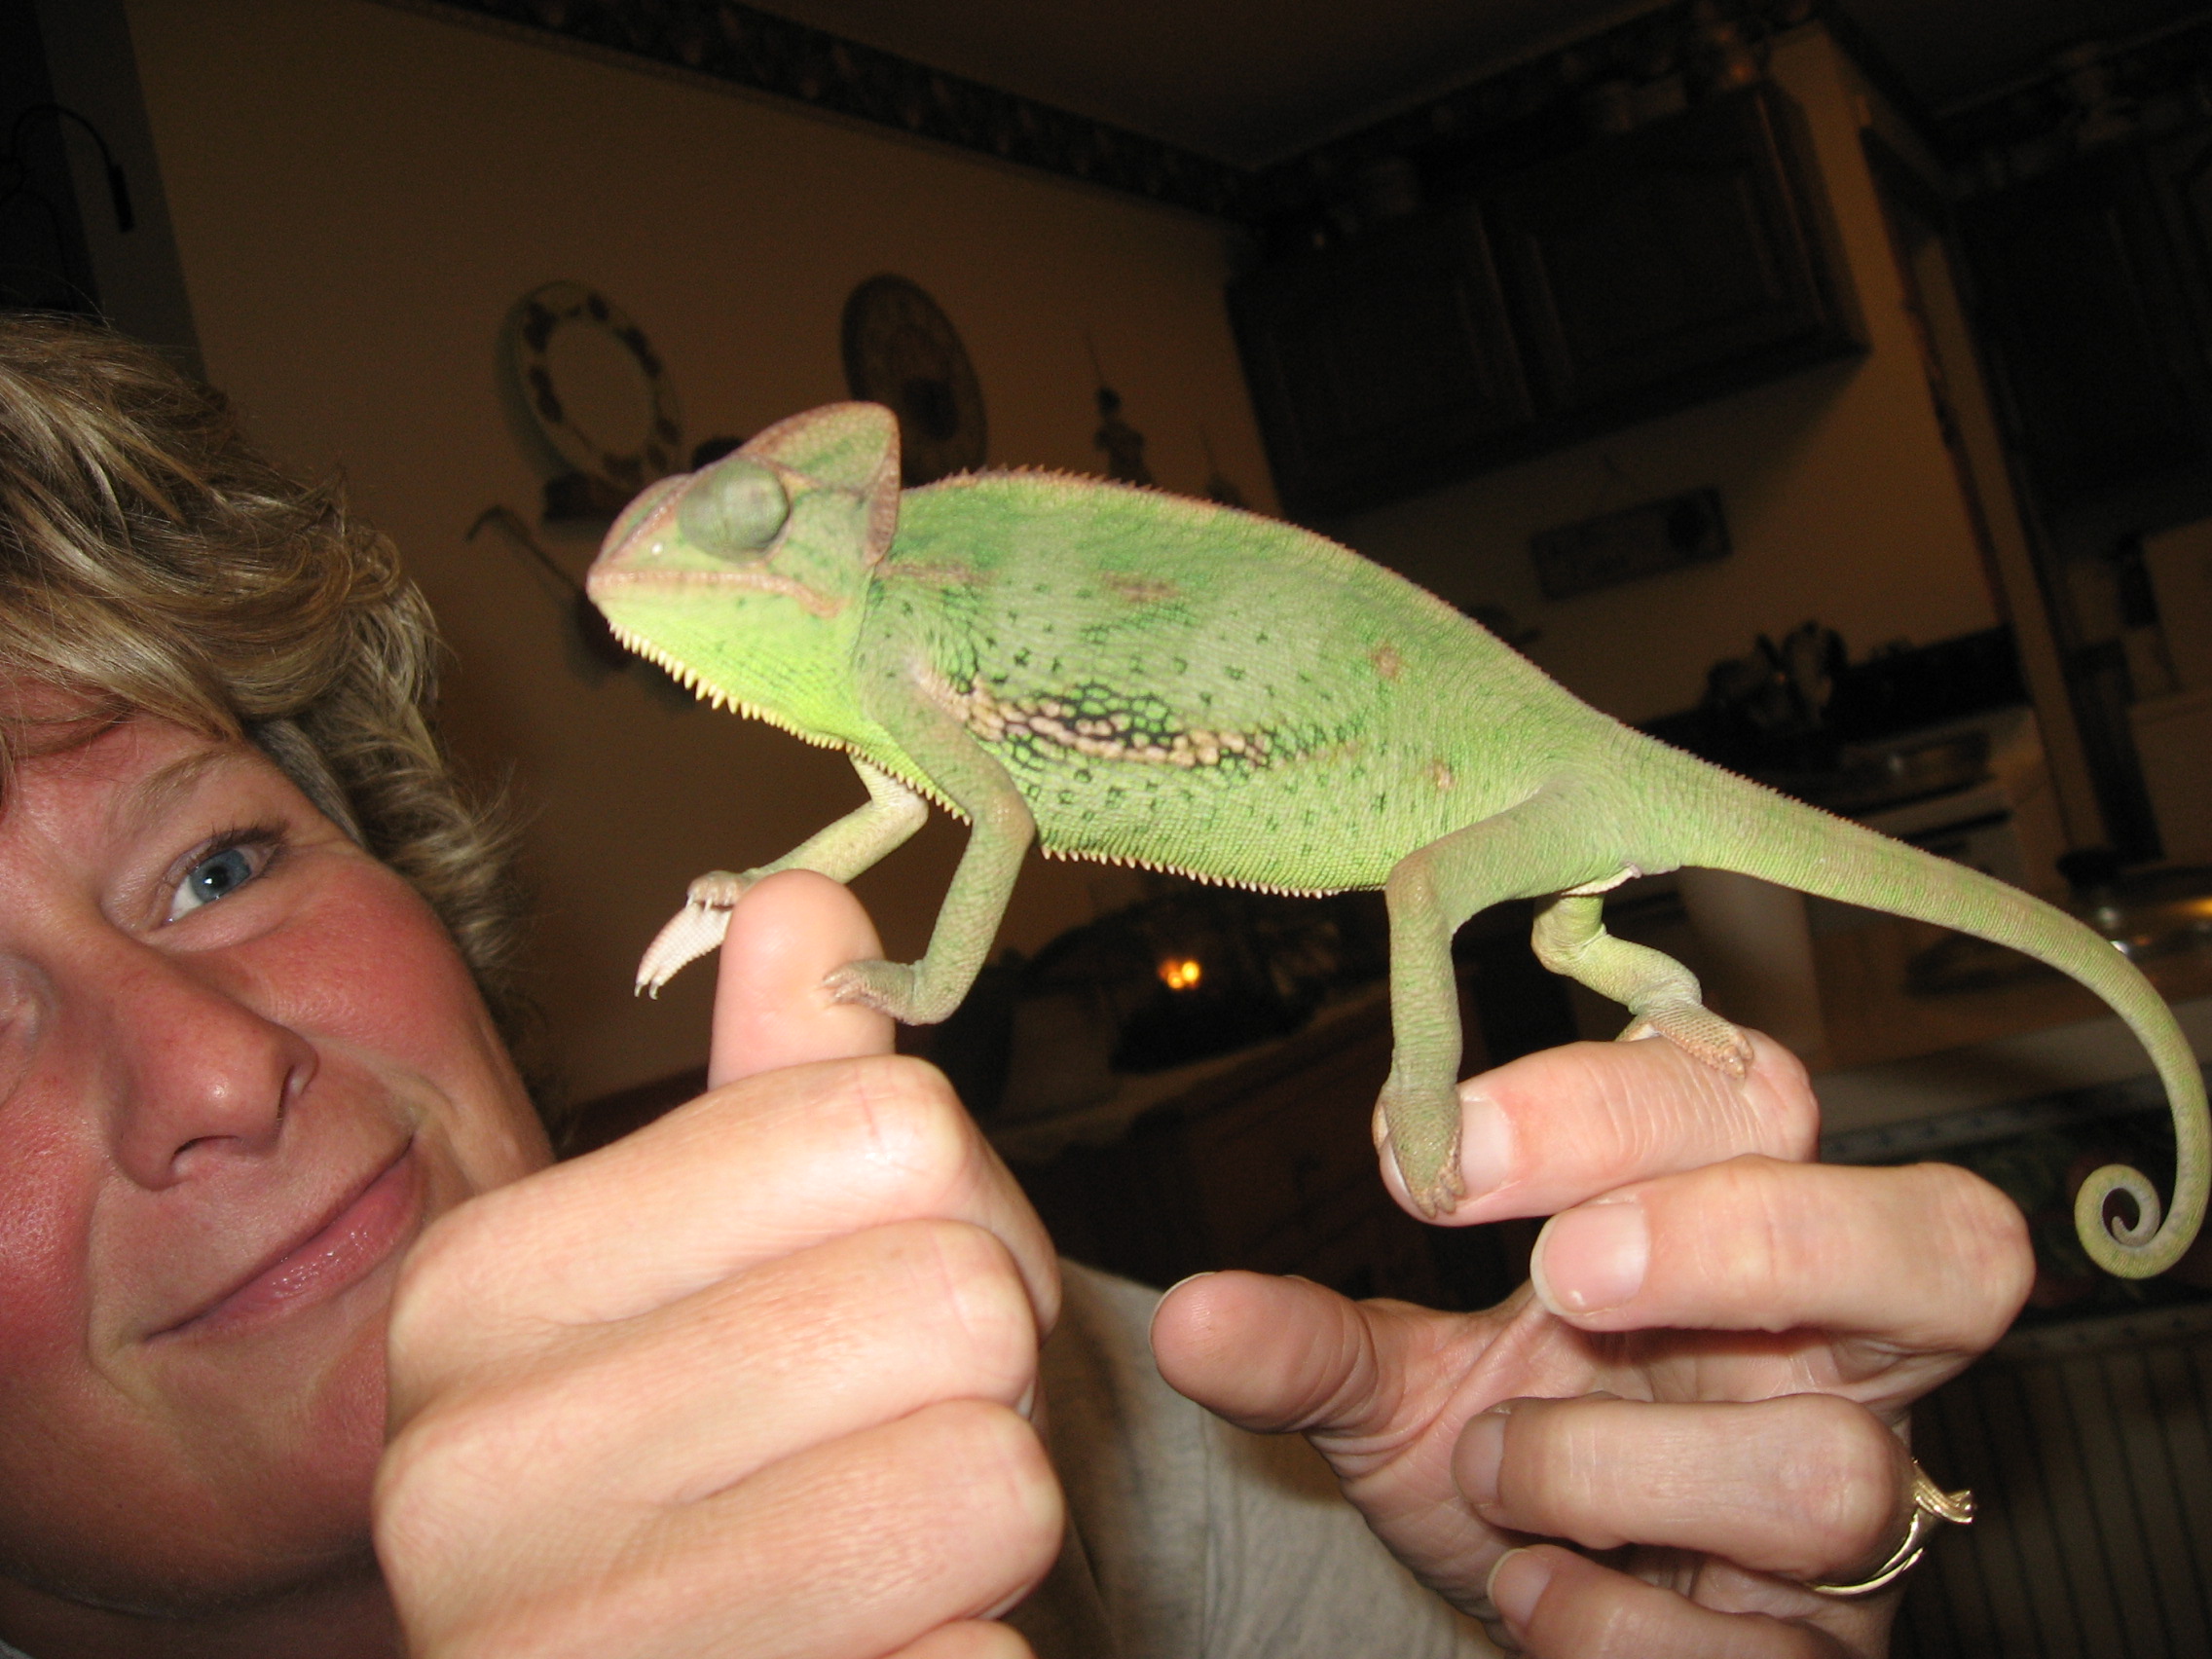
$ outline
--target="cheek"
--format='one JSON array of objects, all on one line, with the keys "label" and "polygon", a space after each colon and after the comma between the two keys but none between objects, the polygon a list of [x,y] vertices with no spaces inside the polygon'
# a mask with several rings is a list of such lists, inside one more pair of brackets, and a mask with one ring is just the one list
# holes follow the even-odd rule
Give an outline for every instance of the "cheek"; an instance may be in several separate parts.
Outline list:
[{"label": "cheek", "polygon": [[0,1137],[4,1137],[8,1156],[0,1161],[0,1417],[8,1416],[6,1404],[63,1360],[82,1357],[91,1217],[99,1178],[99,1161],[77,1112],[38,1111],[35,1102],[18,1093],[0,1114]]},{"label": "cheek", "polygon": [[172,1367],[144,1397],[120,1395],[88,1373],[32,1375],[30,1396],[0,1409],[0,1575],[69,1595],[136,1605],[163,1606],[179,1593],[252,1598],[357,1556],[367,1535],[369,1493],[383,1442],[383,1320],[365,1320],[340,1345],[322,1344],[305,1365],[280,1352],[232,1357],[208,1368]]},{"label": "cheek", "polygon": [[397,1096],[420,1101],[431,1121],[421,1125],[449,1151],[461,1197],[504,1184],[550,1161],[545,1135],[457,949],[422,898],[383,866],[350,859],[337,875],[321,885],[317,902],[269,943],[276,958],[261,964],[270,993],[290,1005],[279,1017],[313,1042],[342,1046],[355,1062],[397,1081]]},{"label": "cheek", "polygon": [[[357,1549],[366,1522],[366,1495],[383,1438],[383,1320],[365,1320],[342,1343],[303,1354],[276,1353],[203,1377],[185,1367],[160,1378],[135,1365],[97,1364],[88,1346],[92,1225],[105,1166],[71,1090],[33,1083],[8,1101],[0,1123],[8,1156],[0,1161],[0,1575],[132,1603],[162,1601],[169,1579],[251,1586],[268,1576],[281,1578]],[[240,1395],[283,1408],[241,1412]]]}]

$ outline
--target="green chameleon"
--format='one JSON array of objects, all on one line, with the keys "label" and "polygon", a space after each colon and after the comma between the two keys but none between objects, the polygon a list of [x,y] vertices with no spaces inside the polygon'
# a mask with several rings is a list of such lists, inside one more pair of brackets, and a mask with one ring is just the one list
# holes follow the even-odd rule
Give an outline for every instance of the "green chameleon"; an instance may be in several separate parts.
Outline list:
[{"label": "green chameleon", "polygon": [[[707,698],[849,754],[869,799],[772,865],[699,878],[638,970],[650,990],[721,941],[736,898],[766,873],[803,866],[848,881],[910,836],[934,800],[974,827],[924,954],[915,964],[857,961],[830,977],[831,992],[916,1023],[941,1021],[960,1004],[986,955],[1032,838],[1050,855],[1130,864],[1263,890],[1309,895],[1381,886],[1388,903],[1394,1056],[1376,1117],[1415,1202],[1439,1215],[1458,1198],[1456,1073],[1461,1051],[1450,940],[1476,911],[1506,899],[1549,897],[1532,941],[1543,964],[1628,1007],[1628,1037],[1656,1034],[1739,1078],[1751,1057],[1743,1033],[1702,1006],[1696,978],[1668,956],[1606,935],[1600,895],[1627,878],[1691,865],[1739,871],[1801,891],[1953,927],[2016,948],[2069,973],[2117,1009],[2152,1053],[2172,1104],[2179,1164],[2170,1218],[2145,1176],[2120,1164],[2098,1169],[2082,1189],[2075,1217],[2086,1249],[2109,1272],[2136,1278],[2163,1271],[2189,1246],[2206,1206],[2207,1124],[2203,1079],[2171,1014],[2142,976],[2103,938],[2020,891],[1793,801],[1641,735],[1580,702],[1443,601],[1320,536],[1249,513],[1145,490],[1037,471],[985,471],[901,493],[896,424],[880,406],[840,403],[789,419],[705,470],[656,483],[623,512],[589,576],[589,591],[619,638]],[[2132,1201],[2132,1220],[2105,1214],[2114,1192]]]}]

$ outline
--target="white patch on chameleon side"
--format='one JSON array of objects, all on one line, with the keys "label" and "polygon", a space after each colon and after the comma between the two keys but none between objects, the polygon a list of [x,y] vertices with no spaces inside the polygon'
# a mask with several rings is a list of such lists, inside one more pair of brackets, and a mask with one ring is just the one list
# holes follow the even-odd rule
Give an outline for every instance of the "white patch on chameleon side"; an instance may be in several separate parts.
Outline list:
[{"label": "white patch on chameleon side", "polygon": [[1001,698],[978,677],[965,691],[933,674],[924,679],[924,691],[982,740],[996,743],[1022,732],[1081,755],[1102,760],[1176,766],[1187,769],[1220,764],[1225,756],[1235,756],[1255,767],[1267,764],[1271,746],[1267,733],[1247,733],[1193,727],[1164,740],[1130,735],[1132,720],[1121,712],[1095,717],[1080,716],[1071,703],[1049,697],[1028,700]]},{"label": "white patch on chameleon side", "polygon": [[1393,645],[1386,642],[1379,645],[1370,654],[1370,659],[1379,675],[1386,681],[1396,681],[1403,671],[1403,657]]},{"label": "white patch on chameleon side", "polygon": [[1430,779],[1435,789],[1440,793],[1448,792],[1455,786],[1456,778],[1451,766],[1443,758],[1436,758],[1431,761],[1428,771]]}]

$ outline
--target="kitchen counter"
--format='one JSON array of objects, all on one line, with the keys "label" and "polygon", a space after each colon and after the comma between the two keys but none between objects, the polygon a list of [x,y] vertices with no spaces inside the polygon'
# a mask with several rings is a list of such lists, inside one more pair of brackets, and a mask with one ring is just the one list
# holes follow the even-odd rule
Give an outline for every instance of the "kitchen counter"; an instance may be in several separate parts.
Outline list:
[{"label": "kitchen counter", "polygon": [[[1827,1046],[1812,1062],[1828,1135],[1940,1116],[2121,1081],[2148,1073],[2149,1059],[2135,1038],[2095,994],[2057,974],[2041,974],[1991,988],[1918,995],[1903,990],[1907,963],[1917,952],[1947,937],[1944,930],[1886,917],[1815,938],[1814,950]],[[2156,988],[2171,1003],[2200,1060],[2212,1057],[2212,953],[2195,949],[2154,958],[2142,964]]]}]

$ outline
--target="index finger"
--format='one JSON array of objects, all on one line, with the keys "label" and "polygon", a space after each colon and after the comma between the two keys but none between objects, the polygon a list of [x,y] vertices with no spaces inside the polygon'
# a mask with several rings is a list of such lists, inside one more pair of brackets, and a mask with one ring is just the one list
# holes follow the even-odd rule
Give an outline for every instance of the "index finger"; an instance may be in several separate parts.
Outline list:
[{"label": "index finger", "polygon": [[[1466,1195],[1443,1222],[1454,1226],[1556,1213],[1633,1182],[1690,1170],[1753,1153],[1788,1161],[1807,1161],[1818,1144],[1819,1111],[1806,1072],[1794,1055],[1761,1034],[1749,1031],[1755,1062],[1741,1082],[1698,1061],[1665,1040],[1576,1044],[1533,1053],[1464,1081],[1457,1087],[1461,1113],[1460,1171]],[[1393,1158],[1382,1158],[1383,1175],[1398,1202],[1413,1212]]]},{"label": "index finger", "polygon": [[476,1198],[434,1224],[406,1261],[393,1313],[394,1342],[433,1329],[444,1367],[464,1369],[511,1349],[518,1335],[617,1321],[651,1311],[760,1264],[868,1229],[906,1221],[950,1219],[988,1231],[1010,1251],[1044,1330],[1057,1314],[1057,1272],[1045,1229],[940,1073],[916,1059],[872,1056],[785,1068],[728,1084],[606,1148]]},{"label": "index finger", "polygon": [[1751,1157],[1624,1188],[1553,1218],[1539,1236],[1530,1265],[1534,1290],[1549,1310],[1585,1330],[1677,1329],[1783,1332],[1813,1329],[1872,1339],[1891,1353],[1970,1355],[1993,1344],[2009,1324],[2033,1283],[2034,1260],[2023,1216],[1998,1189],[1959,1166],[1935,1162],[1897,1167],[1799,1165]]},{"label": "index finger", "polygon": [[395,1319],[442,1327],[448,1364],[500,1351],[517,1326],[574,1326],[634,1317],[761,1263],[875,1227],[923,1219],[963,1221],[995,1235],[1014,1259],[1043,1330],[1058,1312],[1055,1255],[1042,1225],[941,1075],[921,1062],[892,1056],[890,1020],[870,1011],[830,1001],[820,988],[830,970],[879,949],[866,914],[841,886],[810,871],[788,871],[758,883],[736,907],[724,948],[708,1093],[613,1145],[475,1199],[437,1224],[410,1258]]}]

